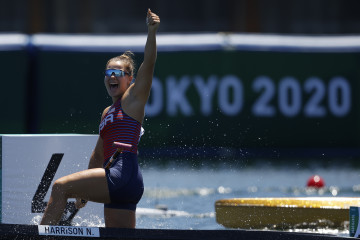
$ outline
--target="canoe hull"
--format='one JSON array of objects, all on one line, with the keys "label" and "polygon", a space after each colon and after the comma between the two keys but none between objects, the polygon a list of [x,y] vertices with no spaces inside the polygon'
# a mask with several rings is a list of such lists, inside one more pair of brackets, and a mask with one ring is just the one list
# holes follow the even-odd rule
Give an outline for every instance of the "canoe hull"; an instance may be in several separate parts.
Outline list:
[{"label": "canoe hull", "polygon": [[360,198],[238,198],[236,199],[231,199],[219,200],[215,203],[216,217],[217,222],[228,228],[258,229],[269,228],[284,229],[313,223],[335,228],[342,227],[349,221],[349,206],[360,206]]}]

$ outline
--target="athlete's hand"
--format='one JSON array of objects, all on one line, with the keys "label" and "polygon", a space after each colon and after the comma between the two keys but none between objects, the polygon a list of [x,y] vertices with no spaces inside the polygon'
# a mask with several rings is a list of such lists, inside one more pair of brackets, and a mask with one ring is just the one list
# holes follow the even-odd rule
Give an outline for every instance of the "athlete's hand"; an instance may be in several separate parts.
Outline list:
[{"label": "athlete's hand", "polygon": [[82,208],[86,205],[87,201],[79,198],[76,198],[75,207],[78,209]]},{"label": "athlete's hand", "polygon": [[147,14],[146,22],[148,26],[148,30],[155,31],[157,30],[160,24],[160,20],[159,16],[152,12],[150,11],[152,10],[148,9]]}]

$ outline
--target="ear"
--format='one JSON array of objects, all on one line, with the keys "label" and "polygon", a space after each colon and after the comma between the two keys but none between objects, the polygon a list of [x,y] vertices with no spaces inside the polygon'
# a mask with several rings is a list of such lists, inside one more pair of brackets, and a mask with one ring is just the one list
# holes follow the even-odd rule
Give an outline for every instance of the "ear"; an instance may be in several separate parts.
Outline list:
[{"label": "ear", "polygon": [[130,85],[133,79],[133,76],[129,76],[128,81],[128,85]]}]

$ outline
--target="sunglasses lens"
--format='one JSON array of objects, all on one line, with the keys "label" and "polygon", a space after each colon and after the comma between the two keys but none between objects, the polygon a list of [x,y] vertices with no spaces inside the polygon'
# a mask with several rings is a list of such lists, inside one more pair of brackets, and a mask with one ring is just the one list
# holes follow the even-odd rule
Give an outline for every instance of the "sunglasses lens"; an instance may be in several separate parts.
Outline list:
[{"label": "sunglasses lens", "polygon": [[105,72],[105,76],[109,76],[110,77],[112,75],[113,71],[112,69],[107,69]]},{"label": "sunglasses lens", "polygon": [[108,69],[105,71],[105,75],[110,77],[113,73],[116,77],[124,76],[125,74],[125,72],[121,70],[115,69]]}]

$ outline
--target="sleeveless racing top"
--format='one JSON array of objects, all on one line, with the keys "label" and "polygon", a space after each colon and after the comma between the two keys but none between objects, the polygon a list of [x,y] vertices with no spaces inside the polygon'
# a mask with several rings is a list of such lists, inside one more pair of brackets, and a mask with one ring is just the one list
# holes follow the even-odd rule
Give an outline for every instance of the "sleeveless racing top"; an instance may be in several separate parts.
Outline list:
[{"label": "sleeveless racing top", "polygon": [[141,123],[140,123],[126,114],[123,110],[121,106],[121,99],[120,99],[112,105],[104,116],[100,124],[99,129],[99,134],[103,140],[104,156],[104,161],[111,157],[116,151],[116,147],[112,146],[113,142],[119,142],[133,145],[130,152],[137,154],[137,149],[140,135],[141,127]]}]

